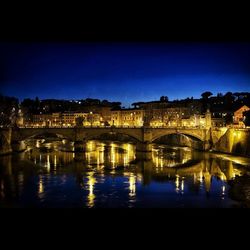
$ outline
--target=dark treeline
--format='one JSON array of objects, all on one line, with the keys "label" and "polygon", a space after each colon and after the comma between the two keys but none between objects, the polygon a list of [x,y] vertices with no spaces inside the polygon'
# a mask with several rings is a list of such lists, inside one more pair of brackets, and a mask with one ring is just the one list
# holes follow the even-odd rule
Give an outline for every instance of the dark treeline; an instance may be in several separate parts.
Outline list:
[{"label": "dark treeline", "polygon": [[[202,113],[206,112],[207,108],[208,109],[212,112],[227,112],[231,111],[232,112],[238,109],[244,105],[246,105],[250,107],[250,93],[248,92],[239,92],[231,93],[233,92],[228,92],[224,94],[220,93],[217,93],[217,95],[213,95],[213,93],[209,91],[207,91],[201,94],[201,98],[196,99],[192,97],[191,98],[189,97],[185,99],[176,99],[170,102],[168,96],[162,96],[159,101],[154,101],[157,102],[163,102],[168,103],[173,107],[177,106],[176,107],[180,106],[184,107],[191,103],[198,103],[202,105]],[[136,102],[131,105],[135,106],[138,104],[144,103],[142,102]]]},{"label": "dark treeline", "polygon": [[219,93],[215,96],[209,91],[205,91],[207,92],[202,93],[200,99],[194,99],[193,97],[180,100],[175,100],[172,102],[180,103],[184,103],[182,104],[189,103],[194,101],[198,101],[202,103],[203,107],[203,108],[204,113],[208,107],[212,111],[210,112],[223,111],[233,111],[239,108],[244,105],[250,106],[250,93],[248,92],[239,92],[231,93],[233,92],[228,92],[225,94]]},{"label": "dark treeline", "polygon": [[100,101],[102,100],[88,98],[84,100],[61,100],[51,99],[39,100],[37,96],[34,100],[32,99],[24,99],[21,104],[22,109],[23,113],[38,114],[42,113],[45,114],[60,112],[67,112],[74,111],[85,112],[89,112],[90,108],[96,106],[103,107],[110,107],[114,108],[116,107],[120,107],[121,103],[122,102],[110,102],[106,100]]},{"label": "dark treeline", "polygon": [[19,107],[19,102],[18,98],[12,97],[4,96],[0,94],[0,126],[7,126],[11,124],[11,117],[17,116]]}]

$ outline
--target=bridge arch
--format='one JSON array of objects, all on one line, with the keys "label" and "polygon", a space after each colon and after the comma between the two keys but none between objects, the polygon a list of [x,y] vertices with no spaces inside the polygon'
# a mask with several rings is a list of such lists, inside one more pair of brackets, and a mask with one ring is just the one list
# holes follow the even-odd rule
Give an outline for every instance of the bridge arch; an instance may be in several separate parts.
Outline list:
[{"label": "bridge arch", "polygon": [[10,151],[10,143],[4,134],[0,133],[0,152]]},{"label": "bridge arch", "polygon": [[115,136],[113,137],[117,136],[120,137],[118,136],[123,136],[131,139],[131,141],[137,143],[135,142],[140,142],[140,141],[136,136],[129,134],[131,133],[127,133],[116,131],[111,132],[105,131],[98,131],[93,133],[88,134],[83,137],[83,140],[88,140],[95,139],[99,137],[106,136],[107,134],[107,138],[110,137]]},{"label": "bridge arch", "polygon": [[50,134],[51,135],[55,135],[59,138],[61,139],[66,138],[70,140],[74,140],[74,133],[70,132],[72,131],[61,129],[55,129],[37,128],[31,129],[33,128],[29,129],[22,129],[13,131],[13,136],[11,137],[15,140],[19,140],[20,141],[30,139],[40,135],[46,135]]},{"label": "bridge arch", "polygon": [[164,130],[166,131],[159,131],[159,132],[157,131],[152,133],[152,142],[153,142],[162,137],[172,135],[181,135],[186,136],[191,139],[194,140],[203,142],[204,140],[204,139],[203,135],[197,133],[186,131],[177,131],[171,130],[173,131],[169,130],[171,131],[167,130]]}]

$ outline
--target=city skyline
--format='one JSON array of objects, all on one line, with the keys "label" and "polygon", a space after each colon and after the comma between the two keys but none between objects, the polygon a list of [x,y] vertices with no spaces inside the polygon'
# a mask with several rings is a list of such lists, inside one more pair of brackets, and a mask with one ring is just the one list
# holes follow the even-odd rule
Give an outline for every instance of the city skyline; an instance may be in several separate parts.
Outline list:
[{"label": "city skyline", "polygon": [[2,43],[0,47],[2,58],[1,62],[3,74],[0,79],[1,85],[0,92],[5,95],[15,96],[22,100],[26,98],[55,99],[73,100],[91,98],[113,101],[121,101],[123,105],[127,107],[137,101],[150,101],[159,100],[160,96],[168,96],[169,100],[191,98],[200,98],[201,93],[210,90],[213,94],[231,92],[250,92],[250,67],[248,59],[250,54],[250,47],[248,43],[127,43],[26,43],[22,44],[14,43]]}]

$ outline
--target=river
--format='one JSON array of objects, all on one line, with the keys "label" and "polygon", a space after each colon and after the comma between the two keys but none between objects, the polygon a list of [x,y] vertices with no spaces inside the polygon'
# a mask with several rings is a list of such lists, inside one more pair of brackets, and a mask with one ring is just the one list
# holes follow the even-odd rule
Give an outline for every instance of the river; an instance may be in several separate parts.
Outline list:
[{"label": "river", "polygon": [[216,207],[220,208],[240,206],[239,202],[230,199],[228,192],[229,188],[228,181],[249,172],[250,159],[213,153],[195,151],[185,147],[171,147],[164,145],[154,144],[152,154],[137,154],[134,145],[130,143],[99,141],[94,140],[87,143],[87,151],[80,153],[72,152],[73,145],[66,141],[46,141],[42,139],[28,141],[28,150],[22,153],[4,156],[0,156],[0,207],[53,207],[110,208],[127,208],[138,207],[142,208],[167,207],[171,208],[202,207]]}]

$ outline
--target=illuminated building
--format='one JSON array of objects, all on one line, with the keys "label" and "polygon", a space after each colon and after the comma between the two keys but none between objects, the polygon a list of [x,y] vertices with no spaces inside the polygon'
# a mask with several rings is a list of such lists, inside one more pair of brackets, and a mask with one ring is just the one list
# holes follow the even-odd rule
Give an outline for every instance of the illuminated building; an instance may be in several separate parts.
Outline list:
[{"label": "illuminated building", "polygon": [[239,127],[243,127],[245,126],[244,121],[244,117],[243,113],[246,111],[250,110],[250,108],[247,106],[245,105],[243,106],[234,112],[234,118],[233,116],[234,125]]},{"label": "illuminated building", "polygon": [[182,126],[182,122],[181,124],[182,119],[190,116],[189,112],[190,113],[188,108],[180,107],[175,107],[177,108],[172,107],[170,108],[165,108],[157,109],[153,109],[151,113],[151,118],[150,125],[154,127],[158,127],[156,126],[162,127],[166,127],[164,126],[171,127]]},{"label": "illuminated building", "polygon": [[213,118],[211,119],[212,123],[212,125],[211,123],[212,127],[225,127],[226,125],[225,119],[223,118]]},{"label": "illuminated building", "polygon": [[48,125],[51,126],[53,118],[52,114],[37,114],[33,115],[33,126],[44,126]]},{"label": "illuminated building", "polygon": [[144,110],[140,109],[122,109],[120,110],[115,110],[111,111],[111,125],[118,126],[139,127],[143,126],[143,124]]},{"label": "illuminated building", "polygon": [[52,113],[52,125],[55,126],[60,126],[61,124],[61,114],[59,113]]},{"label": "illuminated building", "polygon": [[[154,109],[149,110],[137,109],[129,109],[113,110],[111,113],[111,124],[115,126],[134,127],[138,127],[145,126],[146,120],[148,125],[146,126],[157,127],[210,127],[214,124],[217,124],[211,117],[210,111],[207,111],[205,115],[196,114],[192,114],[192,110],[190,108],[182,107],[172,107],[168,108]],[[222,121],[218,121],[221,123],[223,124]]]},{"label": "illuminated building", "polygon": [[75,123],[76,118],[81,117],[83,117],[84,121],[86,119],[87,115],[86,113],[70,112],[64,112],[66,113],[62,113],[62,125],[65,126],[73,126],[77,123]]},{"label": "illuminated building", "polygon": [[55,127],[59,126],[64,127],[71,127],[76,125],[76,119],[79,117],[83,117],[83,126],[100,126],[101,118],[100,114],[95,113],[91,112],[87,113],[77,112],[66,112],[64,113],[41,114],[37,114],[33,115],[33,121],[32,126],[37,126],[41,127],[42,126]]},{"label": "illuminated building", "polygon": [[[38,127],[70,127],[81,126],[81,122],[83,126],[99,127],[100,126],[135,127],[143,127],[141,126],[150,127],[199,127],[203,128],[216,127],[221,127],[225,126],[225,121],[224,117],[213,117],[209,110],[205,114],[201,112],[201,106],[199,102],[193,100],[186,103],[181,101],[177,102],[163,102],[159,101],[143,103],[137,103],[132,105],[141,108],[123,109],[118,108],[111,110],[111,107],[101,106],[93,106],[93,111],[75,112],[71,111],[69,112],[45,114],[42,113],[33,115],[32,123],[28,122],[23,125],[27,126]],[[82,117],[82,121],[75,121],[80,117]],[[87,107],[90,111],[91,105]]]},{"label": "illuminated building", "polygon": [[17,120],[16,123],[17,121],[17,126],[21,127],[22,126],[24,125],[24,120],[22,111],[19,107]]}]

